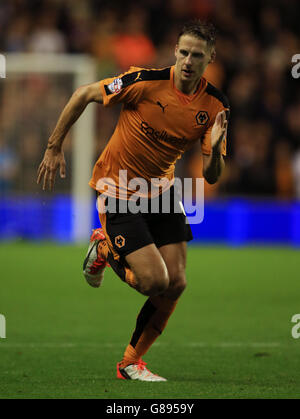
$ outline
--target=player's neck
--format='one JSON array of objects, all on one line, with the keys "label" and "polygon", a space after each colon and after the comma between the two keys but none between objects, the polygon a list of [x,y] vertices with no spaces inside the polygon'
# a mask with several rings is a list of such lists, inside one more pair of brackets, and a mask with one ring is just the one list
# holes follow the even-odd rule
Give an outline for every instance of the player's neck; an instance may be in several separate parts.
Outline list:
[{"label": "player's neck", "polygon": [[177,89],[184,94],[188,95],[192,95],[196,93],[198,89],[200,82],[201,78],[194,80],[191,81],[183,80],[178,76],[177,75],[175,71],[174,76],[174,84]]}]

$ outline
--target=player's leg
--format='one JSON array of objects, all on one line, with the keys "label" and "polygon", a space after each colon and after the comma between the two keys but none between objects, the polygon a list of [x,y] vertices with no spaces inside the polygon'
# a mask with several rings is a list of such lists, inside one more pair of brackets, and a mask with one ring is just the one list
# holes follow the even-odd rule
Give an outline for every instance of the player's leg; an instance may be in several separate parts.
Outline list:
[{"label": "player's leg", "polygon": [[185,214],[161,214],[149,215],[148,220],[149,227],[162,258],[167,267],[169,280],[169,285],[167,289],[158,295],[148,298],[141,310],[137,319],[136,327],[129,344],[126,349],[122,360],[118,368],[126,371],[126,366],[136,363],[146,353],[157,338],[164,330],[171,315],[175,309],[178,299],[186,287],[185,271],[186,261],[186,242],[192,239],[192,235],[190,227],[186,220]]},{"label": "player's leg", "polygon": [[168,274],[169,278],[169,287],[160,295],[172,300],[177,300],[181,295],[185,289],[187,284],[186,280],[186,276],[185,272],[186,266],[187,242],[183,242],[175,243],[162,246],[158,249],[167,267]]},{"label": "player's leg", "polygon": [[164,330],[171,315],[175,309],[179,298],[186,286],[185,272],[186,258],[186,242],[180,242],[163,246],[159,248],[159,252],[164,260],[168,270],[169,281],[169,285],[167,289],[158,295],[151,296],[146,302],[142,308],[137,319],[136,327],[130,342],[125,351],[120,367],[123,368],[128,365],[137,362],[141,357],[145,355],[151,346]]},{"label": "player's leg", "polygon": [[139,292],[147,296],[157,295],[163,292],[168,288],[169,284],[167,269],[162,256],[153,242],[153,238],[143,217],[142,214],[112,214],[101,214],[101,221],[108,245],[109,251],[107,258],[110,265],[121,279]]},{"label": "player's leg", "polygon": [[185,289],[186,285],[185,266],[186,268],[186,242],[180,242],[166,245],[159,248],[159,251],[167,267],[169,280],[169,286],[163,293],[150,297],[142,309],[138,319],[136,329],[131,340],[130,345],[134,347],[137,359],[145,355],[151,346],[163,331],[167,325],[169,319],[176,307],[179,298]]},{"label": "player's leg", "polygon": [[102,229],[96,229],[93,233],[87,255],[84,264],[84,275],[89,284],[95,287],[99,286],[103,278],[103,272],[106,265],[107,261],[121,279],[141,293],[148,296],[160,294],[167,289],[169,285],[167,269],[162,257],[154,243],[146,222],[141,214],[125,214],[111,213],[107,211],[99,213],[99,217],[102,225]]},{"label": "player's leg", "polygon": [[[169,270],[172,274],[172,287],[170,287],[168,271],[162,255],[164,255],[169,265],[176,262],[180,262],[178,266],[182,267],[185,263],[185,245],[169,247],[174,251],[167,250],[166,243],[188,240],[183,218],[181,214],[175,216],[165,215],[162,219],[154,217],[150,223],[145,223],[145,219],[139,215],[132,215],[120,216],[120,214],[106,216],[102,214],[100,218],[109,246],[108,260],[118,275],[131,286],[143,293],[150,296],[142,308],[137,319],[136,327],[131,340],[125,351],[122,362],[118,364],[118,378],[124,378],[139,379],[145,381],[165,381],[162,377],[156,376],[145,368],[145,364],[141,360],[141,356],[146,353],[149,348],[165,327],[170,316],[175,308],[179,294],[183,291],[184,282],[174,270]],[[159,251],[153,243],[153,237],[148,227],[152,224],[152,232],[156,238],[156,242],[163,250]],[[157,296],[161,293],[162,297]],[[162,295],[167,292],[166,296]]]},{"label": "player's leg", "polygon": [[[162,293],[169,288],[169,279],[166,265],[157,247],[152,243],[127,255],[125,258],[126,263],[130,270],[135,281],[135,288],[141,293],[147,296],[154,296]],[[127,273],[129,277],[129,272],[127,272]]]},{"label": "player's leg", "polygon": [[[129,214],[123,215],[99,214],[109,251],[107,259],[111,266],[122,280],[126,282],[132,287],[151,298],[167,290],[169,286],[169,280],[166,266],[160,252],[154,244],[146,222],[142,215],[135,215]],[[132,346],[128,345],[124,355],[125,364],[118,364],[118,377],[125,379],[138,379],[144,381],[165,381],[165,379],[150,372],[145,366],[145,364],[136,353]],[[143,327],[141,320],[146,310],[147,317],[147,307],[151,306],[151,302],[147,302],[138,318],[137,327]]]}]

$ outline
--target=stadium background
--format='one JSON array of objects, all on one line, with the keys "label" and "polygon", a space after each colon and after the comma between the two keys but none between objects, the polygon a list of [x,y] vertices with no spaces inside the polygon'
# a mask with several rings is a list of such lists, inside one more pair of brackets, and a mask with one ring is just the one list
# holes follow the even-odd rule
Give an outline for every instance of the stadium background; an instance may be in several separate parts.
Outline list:
[{"label": "stadium background", "polygon": [[[231,106],[226,169],[219,184],[211,186],[205,183],[205,215],[203,223],[193,228],[196,241],[203,246],[191,248],[190,274],[199,275],[199,270],[212,279],[212,283],[204,282],[195,293],[187,294],[178,325],[185,330],[184,312],[206,318],[202,338],[215,342],[211,330],[221,339],[263,341],[268,349],[262,346],[255,361],[268,356],[271,348],[276,355],[263,366],[251,365],[259,376],[260,369],[271,378],[266,386],[247,391],[248,382],[238,381],[231,392],[214,381],[209,391],[191,395],[240,396],[287,395],[295,397],[299,374],[290,383],[283,373],[284,369],[296,374],[295,360],[296,346],[291,349],[289,361],[281,362],[282,345],[290,345],[290,317],[298,311],[297,283],[300,236],[300,83],[291,76],[292,56],[300,52],[299,29],[300,3],[296,0],[257,1],[219,0],[144,0],[136,1],[76,0],[13,0],[0,2],[0,51],[3,55],[10,53],[51,53],[76,55],[85,54],[95,59],[98,79],[117,74],[134,65],[152,68],[172,65],[177,34],[183,22],[191,18],[211,19],[218,29],[217,61],[207,69],[206,77],[228,96]],[[48,361],[47,344],[40,350],[28,342],[52,342],[78,339],[97,340],[92,328],[94,317],[83,309],[98,304],[91,293],[86,296],[82,285],[80,304],[71,280],[80,276],[80,264],[86,247],[72,247],[72,202],[71,193],[72,171],[72,132],[66,139],[67,179],[58,179],[54,194],[44,193],[36,183],[36,171],[42,157],[48,138],[64,105],[72,93],[72,75],[27,75],[10,78],[8,74],[6,79],[0,79],[0,247],[2,272],[1,276],[0,309],[10,320],[10,334],[13,350],[24,344],[22,351],[39,351],[38,356]],[[94,161],[104,148],[118,118],[119,108],[105,109],[97,105],[91,105],[96,113],[96,137],[94,143]],[[22,374],[23,395],[61,395],[53,383],[42,383],[39,393],[28,385],[22,361],[11,360],[9,346],[5,365],[12,378],[18,361]],[[196,149],[184,156],[177,166],[177,177],[202,177],[200,151]],[[58,327],[59,323],[71,329],[74,318],[62,309],[67,302],[74,313],[81,307],[87,317],[82,321],[76,316],[77,332],[69,334]],[[117,308],[123,303],[125,290],[113,281],[110,292],[117,292],[121,301],[110,304]],[[218,369],[220,360],[204,343],[202,347],[208,360]],[[79,392],[74,380],[64,395],[88,397],[91,393]],[[36,315],[49,325],[55,321],[56,334],[47,326],[47,333],[33,321]],[[128,307],[128,318],[136,316],[136,303],[141,298],[128,292],[135,308]],[[173,387],[173,393],[160,393],[165,397],[188,396],[188,384],[185,394]],[[272,392],[271,386],[279,378],[286,384],[286,388]],[[16,396],[16,388],[7,384],[2,393],[11,397]],[[232,360],[236,361],[245,342],[231,351]],[[102,339],[115,339],[108,324]],[[133,395],[117,388],[115,394],[125,398]],[[55,314],[46,312],[50,301],[55,307]],[[175,322],[170,325],[170,337],[175,336]],[[46,283],[44,291],[40,288],[41,274]],[[27,329],[22,330],[22,319],[28,319]],[[97,213],[91,204],[96,227]],[[194,328],[192,324],[184,333],[189,340],[188,332]],[[225,365],[224,377],[232,371]],[[87,371],[80,367],[78,373],[83,375]],[[112,397],[113,393],[103,393],[103,397]],[[126,342],[127,332],[120,332]],[[220,279],[224,274],[227,286]],[[266,244],[271,247],[254,247]],[[216,256],[221,266],[216,266]],[[266,329],[272,332],[266,337]],[[288,246],[282,250],[278,245]]]},{"label": "stadium background", "polygon": [[[196,233],[197,239],[206,241],[255,242],[300,243],[300,209],[296,202],[300,195],[299,82],[291,76],[291,58],[299,49],[297,18],[300,5],[294,0],[272,2],[219,0],[189,1],[173,0],[169,1],[145,0],[137,3],[128,1],[124,12],[123,2],[89,1],[15,1],[0,3],[0,50],[4,52],[23,52],[87,54],[96,60],[98,79],[120,73],[133,64],[148,67],[163,67],[174,63],[174,46],[181,23],[190,18],[207,18],[215,22],[219,32],[216,63],[209,66],[205,76],[225,93],[231,102],[231,116],[228,137],[228,154],[225,174],[216,186],[206,185],[205,196],[207,203],[205,216],[206,221]],[[39,199],[47,199],[33,180],[47,141],[62,108],[72,92],[72,81],[69,75],[30,75],[22,79],[1,81],[0,215],[2,219],[0,237],[37,239],[42,238],[70,239],[70,205],[61,194],[69,194],[71,178],[71,141],[67,141],[65,147],[69,175],[66,180],[57,184],[56,191],[60,199],[47,201],[48,212],[39,213]],[[95,105],[96,118],[95,159],[104,148],[117,120],[119,109],[105,110],[100,106]],[[195,149],[185,156],[177,166],[177,177],[202,177],[200,152]],[[8,197],[30,195],[34,200],[16,204]],[[58,223],[56,214],[66,214]],[[16,213],[13,208],[21,206],[23,211]],[[36,221],[24,223],[26,216]]]}]

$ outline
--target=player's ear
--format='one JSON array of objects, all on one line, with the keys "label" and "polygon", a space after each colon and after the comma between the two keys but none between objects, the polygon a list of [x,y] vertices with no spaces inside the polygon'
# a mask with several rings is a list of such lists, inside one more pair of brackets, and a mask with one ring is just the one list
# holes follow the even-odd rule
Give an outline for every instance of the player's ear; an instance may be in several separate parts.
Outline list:
[{"label": "player's ear", "polygon": [[214,47],[213,46],[211,53],[211,57],[209,63],[213,63],[215,61],[216,57],[216,51]]},{"label": "player's ear", "polygon": [[175,49],[175,50],[174,54],[177,59],[178,51],[178,44],[176,44]]}]

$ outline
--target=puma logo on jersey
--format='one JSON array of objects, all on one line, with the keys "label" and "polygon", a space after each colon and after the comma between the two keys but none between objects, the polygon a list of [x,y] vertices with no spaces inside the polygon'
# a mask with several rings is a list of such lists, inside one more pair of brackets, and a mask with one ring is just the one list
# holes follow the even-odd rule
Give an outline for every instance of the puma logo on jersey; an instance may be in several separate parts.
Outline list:
[{"label": "puma logo on jersey", "polygon": [[169,105],[167,104],[168,105],[163,105],[158,101],[155,103],[162,108],[163,113],[165,112],[165,108]]},{"label": "puma logo on jersey", "polygon": [[141,76],[141,72],[140,71],[137,75],[137,76],[134,81],[134,82],[139,80],[142,81],[142,78],[139,76]]}]

